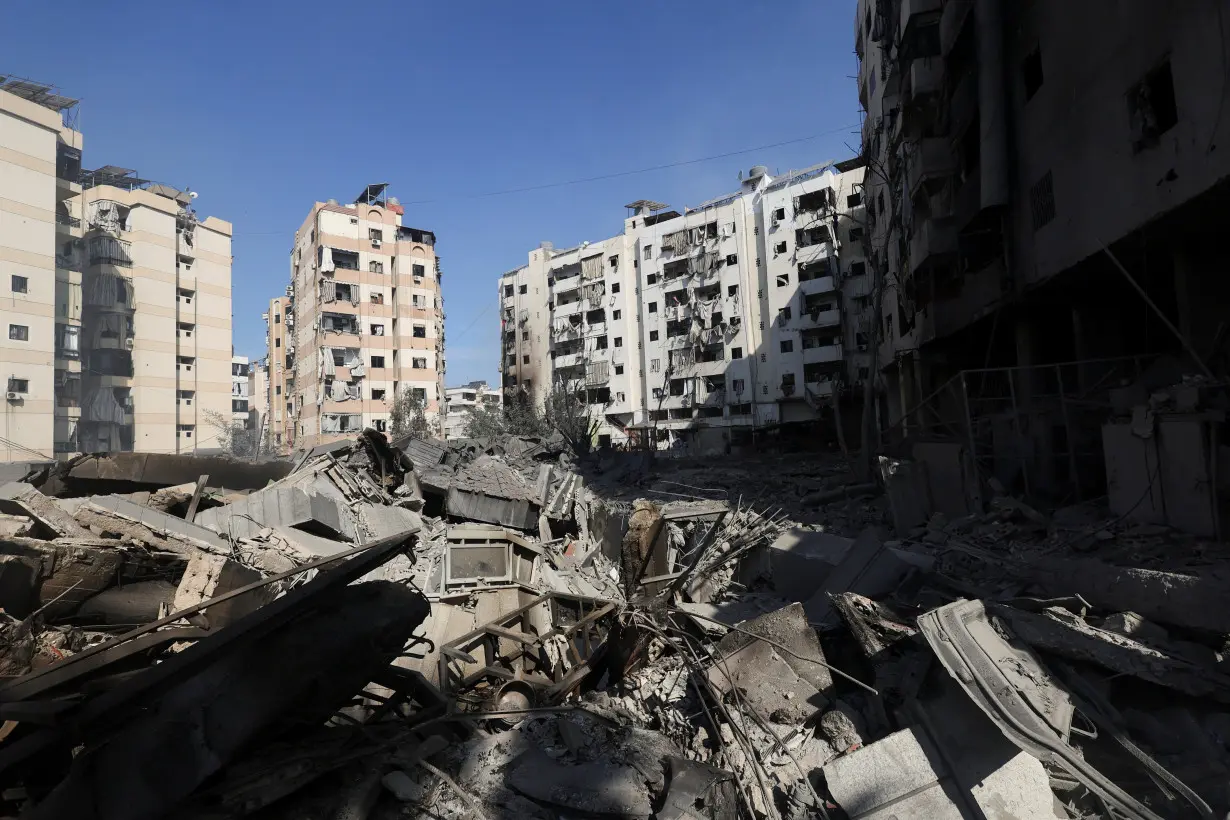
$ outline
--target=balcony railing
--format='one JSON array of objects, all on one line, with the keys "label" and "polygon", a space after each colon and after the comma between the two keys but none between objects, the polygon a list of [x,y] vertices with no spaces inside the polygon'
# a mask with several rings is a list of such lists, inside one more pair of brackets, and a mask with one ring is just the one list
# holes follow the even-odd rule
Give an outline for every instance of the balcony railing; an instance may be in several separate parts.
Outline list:
[{"label": "balcony railing", "polygon": [[56,217],[56,224],[76,228],[81,227],[81,220],[68,214],[64,214],[57,212]]}]

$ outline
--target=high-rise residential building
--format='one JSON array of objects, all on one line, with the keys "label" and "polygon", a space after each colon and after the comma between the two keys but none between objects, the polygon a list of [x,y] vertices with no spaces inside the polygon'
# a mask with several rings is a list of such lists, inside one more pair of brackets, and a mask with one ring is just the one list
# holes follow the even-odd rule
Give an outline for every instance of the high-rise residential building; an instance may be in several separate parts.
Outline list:
[{"label": "high-rise residential building", "polygon": [[[295,321],[280,334],[270,333],[272,345],[282,338],[284,345],[280,358],[276,347],[270,347],[270,361],[283,360],[282,448],[314,446],[347,438],[368,427],[388,432],[395,397],[409,396],[423,404],[427,419],[437,435],[443,435],[444,318],[440,268],[433,232],[403,225],[404,210],[395,198],[386,197],[387,184],[368,185],[354,202],[340,205],[336,200],[315,203],[296,235],[291,253],[291,291],[282,313]],[[271,373],[271,385],[280,386]]]},{"label": "high-rise residential building", "polygon": [[527,265],[500,276],[501,370],[506,401],[527,400],[540,407],[557,386],[581,397],[599,426],[597,444],[640,444],[650,440],[658,447],[685,447],[700,452],[721,451],[756,429],[815,419],[829,412],[836,397],[857,398],[856,385],[867,376],[868,281],[863,251],[862,168],[855,161],[817,166],[774,179],[759,165],[741,178],[739,190],[681,212],[644,199],[630,204],[621,235],[561,251],[546,243],[530,252]]},{"label": "high-rise residential building", "polygon": [[471,411],[477,408],[489,410],[498,410],[502,404],[502,393],[499,389],[490,387],[485,380],[477,380],[458,387],[445,388],[445,417],[444,430],[446,439],[460,438],[466,435],[465,430]]},{"label": "high-rise residential building", "polygon": [[46,85],[0,78],[0,253],[8,296],[0,307],[6,329],[0,351],[7,383],[0,458],[16,460],[98,451],[190,452],[211,447],[198,432],[214,413],[226,423],[231,418],[230,224],[216,218],[198,219],[192,204],[196,195],[142,179],[131,170],[110,166],[83,172],[81,165],[81,134],[68,126],[76,103]]},{"label": "high-rise residential building", "polygon": [[260,453],[268,452],[270,448],[268,437],[268,382],[267,357],[252,363],[249,368],[247,384],[249,416],[247,425],[248,429],[254,431],[254,440]]},{"label": "high-rise residential building", "polygon": [[270,300],[269,307],[263,318],[266,323],[266,339],[267,353],[263,365],[267,419],[265,424],[266,445],[273,453],[289,453],[294,447],[293,411],[294,407],[294,358],[292,349],[294,325],[292,286],[288,286],[285,295]]},{"label": "high-rise residential building", "polygon": [[[1017,480],[1067,498],[1078,473],[1091,480],[1100,470],[1101,416],[1076,410],[1106,401],[1097,391],[1135,378],[1136,357],[1194,351],[1215,356],[1224,337],[1224,305],[1230,302],[1222,243],[1230,170],[1230,115],[1230,83],[1224,82],[1230,16],[1215,4],[968,0],[860,0],[854,21],[859,100],[866,113],[861,135],[873,266],[884,287],[876,329],[880,420],[887,436],[942,430],[966,442],[976,460],[1011,487]],[[1096,462],[1087,469],[1076,462],[1090,452]]]},{"label": "high-rise residential building", "polygon": [[77,448],[84,452],[126,450],[153,452],[191,452],[216,448],[216,428],[232,418],[231,333],[231,224],[215,217],[199,219],[193,207],[195,194],[139,178],[135,171],[111,165],[82,173],[84,241],[72,244],[74,262],[82,265],[82,412],[77,431]]},{"label": "high-rise residential building", "polygon": [[0,431],[0,459],[7,461],[50,459],[57,453],[75,451],[73,435],[80,412],[81,367],[79,357],[81,265],[59,252],[81,240],[80,174],[82,135],[71,126],[77,101],[60,95],[49,86],[0,76],[0,287],[0,365],[3,369],[5,396]]}]

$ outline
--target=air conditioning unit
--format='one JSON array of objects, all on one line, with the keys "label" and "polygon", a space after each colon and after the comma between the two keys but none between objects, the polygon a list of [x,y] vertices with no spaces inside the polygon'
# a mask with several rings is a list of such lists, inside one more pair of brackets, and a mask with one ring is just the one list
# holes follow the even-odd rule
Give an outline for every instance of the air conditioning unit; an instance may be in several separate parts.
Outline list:
[{"label": "air conditioning unit", "polygon": [[382,245],[382,240],[378,239],[372,239],[371,244],[373,248],[380,248]]},{"label": "air conditioning unit", "polygon": [[22,394],[14,391],[10,391],[6,393],[6,398],[10,401],[14,401],[21,400]]},{"label": "air conditioning unit", "polygon": [[131,337],[125,338],[125,347],[128,349],[133,349],[135,340]]}]

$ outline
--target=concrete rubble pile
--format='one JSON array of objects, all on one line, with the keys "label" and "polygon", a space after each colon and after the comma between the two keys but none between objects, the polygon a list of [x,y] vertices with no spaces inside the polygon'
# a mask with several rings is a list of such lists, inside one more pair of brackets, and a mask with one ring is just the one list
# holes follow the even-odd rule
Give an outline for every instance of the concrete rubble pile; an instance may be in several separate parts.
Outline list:
[{"label": "concrete rubble pile", "polygon": [[908,458],[882,459],[880,483],[857,482],[841,464],[748,458],[692,464],[634,453],[572,455],[560,439],[395,440],[370,430],[351,440],[269,463],[133,454],[90,456],[40,469],[0,489],[0,797],[5,815],[35,818],[474,818],[1113,818],[1225,817],[1230,805],[1230,672],[1225,660],[1230,623],[1230,561],[1223,546],[1087,506],[1037,511],[987,481],[918,500],[902,487],[919,479]]}]

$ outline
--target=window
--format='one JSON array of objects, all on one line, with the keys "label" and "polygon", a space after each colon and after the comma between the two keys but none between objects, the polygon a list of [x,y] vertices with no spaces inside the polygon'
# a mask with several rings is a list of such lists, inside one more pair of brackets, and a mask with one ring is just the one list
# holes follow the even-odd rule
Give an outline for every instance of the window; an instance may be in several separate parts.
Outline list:
[{"label": "window", "polygon": [[384,304],[383,293],[374,291],[370,293],[370,299],[371,303],[376,304]]},{"label": "window", "polygon": [[522,358],[522,363],[528,365],[530,362],[530,357],[528,354],[524,354]]},{"label": "window", "polygon": [[527,294],[528,287],[524,284],[519,286],[518,291],[519,294]]},{"label": "window", "polygon": [[274,319],[274,323],[276,324],[280,324],[282,320],[282,318],[280,314],[275,314]]},{"label": "window", "polygon": [[728,254],[725,259],[726,265],[737,265],[737,254]]},{"label": "window", "polygon": [[786,253],[787,248],[787,244],[784,240],[774,245],[774,254],[781,254]]},{"label": "window", "polygon": [[186,438],[191,438],[194,431],[194,425],[188,424],[179,424],[177,427],[177,435]]},{"label": "window", "polygon": [[29,330],[28,326],[15,324],[9,324],[9,340],[28,341],[29,337]]},{"label": "window", "polygon": [[1026,101],[1031,100],[1043,83],[1043,70],[1040,53],[1040,48],[1036,47],[1023,60],[1021,68]]},{"label": "window", "polygon": [[727,297],[736,297],[738,294],[738,284],[734,285],[729,285],[727,289]]},{"label": "window", "polygon": [[865,263],[860,261],[861,262],[855,262],[851,264],[849,274],[852,277],[861,276],[865,274]]},{"label": "window", "polygon": [[782,323],[788,322],[792,317],[792,310],[790,306],[782,307],[778,312],[779,318]]},{"label": "window", "polygon": [[613,270],[617,270],[618,268],[619,257],[617,255],[613,255],[608,257],[608,261],[609,267]]},{"label": "window", "polygon": [[655,359],[650,360],[650,372],[660,372],[660,359]]},{"label": "window", "polygon": [[422,400],[426,400],[426,388],[412,388],[411,392],[415,399]]},{"label": "window", "polygon": [[612,319],[617,320],[621,319],[621,310],[617,309],[612,312]]},{"label": "window", "polygon": [[597,337],[596,342],[596,349],[601,350],[607,349],[608,345],[608,339],[606,335],[602,335]]},{"label": "window", "polygon": [[374,369],[381,369],[385,367],[385,356],[371,356],[371,367]]},{"label": "window", "polygon": [[785,287],[789,285],[790,278],[788,273],[783,274],[778,274],[776,277],[776,287]]},{"label": "window", "polygon": [[745,379],[734,379],[732,382],[732,391],[736,394],[742,394],[745,389]]},{"label": "window", "polygon": [[369,240],[383,241],[383,233],[381,229],[373,228],[369,228]]},{"label": "window", "polygon": [[1166,61],[1147,75],[1127,92],[1127,101],[1133,151],[1137,152],[1158,144],[1158,137],[1177,124],[1177,110],[1170,62]]},{"label": "window", "polygon": [[861,192],[856,192],[847,196],[847,208],[852,209],[857,207],[862,204],[862,197]]},{"label": "window", "polygon": [[276,386],[275,387],[275,395],[281,395],[282,391],[282,389],[280,385]]},{"label": "window", "polygon": [[731,347],[731,360],[737,360],[743,358],[743,352],[741,347]]},{"label": "window", "polygon": [[649,261],[652,257],[652,245],[646,245],[644,249],[644,259]]},{"label": "window", "polygon": [[650,330],[649,337],[650,341],[657,341],[659,338],[659,331],[655,330]]},{"label": "window", "polygon": [[424,357],[419,357],[417,358],[412,358],[412,368],[417,369],[427,369],[427,359]]},{"label": "window", "polygon": [[28,293],[28,278],[24,276],[14,275],[11,278],[11,288],[14,293]]},{"label": "window", "polygon": [[620,283],[617,282],[612,284],[611,289],[611,293],[614,294],[620,293],[621,288]]},{"label": "window", "polygon": [[[421,279],[425,274],[425,266],[421,264],[412,264],[412,275],[417,279]],[[510,291],[507,295],[511,295]]]},{"label": "window", "polygon": [[281,348],[282,344],[282,339],[276,337],[275,342],[275,348]]},{"label": "window", "polygon": [[647,307],[648,313],[658,313],[658,304],[655,302],[649,302]]},{"label": "window", "polygon": [[529,330],[523,330],[522,333],[522,337],[521,337],[523,341],[529,341],[530,337],[530,333]]},{"label": "window", "polygon": [[384,273],[384,265],[382,261],[376,261],[374,260],[369,262],[369,272],[376,273]]},{"label": "window", "polygon": [[372,400],[377,401],[384,401],[386,394],[386,389],[372,389],[371,394]]},{"label": "window", "polygon": [[624,372],[624,366],[617,364],[615,367],[615,375],[622,375]]},{"label": "window", "polygon": [[773,211],[773,220],[785,220],[785,208],[778,208]]},{"label": "window", "polygon": [[421,294],[412,294],[412,305],[413,307],[422,309],[426,307],[426,297]]},{"label": "window", "polygon": [[614,347],[618,348],[622,348],[622,337],[615,337],[614,342]]},{"label": "window", "polygon": [[387,432],[387,419],[374,419],[373,421],[374,429],[378,432],[382,433]]},{"label": "window", "polygon": [[12,392],[28,394],[29,390],[29,383],[28,379],[24,379],[11,377],[8,380],[8,392]]},{"label": "window", "polygon": [[864,232],[860,226],[849,230],[849,242],[860,242],[863,240]]},{"label": "window", "polygon": [[780,351],[783,353],[789,353],[793,352],[793,340],[782,340],[780,343]]},{"label": "window", "polygon": [[370,335],[377,336],[381,336],[385,335],[384,330],[384,324],[370,324]]},{"label": "window", "polygon": [[514,295],[514,286],[511,284],[509,284],[504,287],[504,297],[510,297]]},{"label": "window", "polygon": [[646,275],[646,285],[652,285],[657,283],[658,275],[652,273]]},{"label": "window", "polygon": [[413,326],[412,333],[413,337],[418,338],[426,338],[426,326],[421,324],[416,324]]}]

